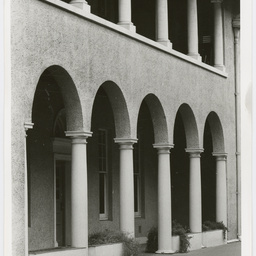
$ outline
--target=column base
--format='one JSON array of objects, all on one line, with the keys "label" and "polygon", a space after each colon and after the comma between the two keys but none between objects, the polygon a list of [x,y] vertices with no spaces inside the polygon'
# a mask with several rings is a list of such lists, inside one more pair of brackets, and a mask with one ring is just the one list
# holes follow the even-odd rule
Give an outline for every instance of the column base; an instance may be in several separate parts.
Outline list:
[{"label": "column base", "polygon": [[165,249],[167,250],[164,249],[162,250],[158,250],[154,253],[159,254],[171,254],[176,253],[174,251],[170,249]]},{"label": "column base", "polygon": [[168,40],[157,40],[157,42],[165,46],[169,49],[172,49],[172,43]]},{"label": "column base", "polygon": [[222,71],[225,71],[225,67],[226,66],[222,65],[215,64],[214,67]]},{"label": "column base", "polygon": [[131,23],[123,22],[118,22],[117,24],[122,27],[123,27],[128,30],[132,32],[136,33],[136,27],[132,24],[134,23],[129,22]]},{"label": "column base", "polygon": [[87,12],[91,12],[91,6],[89,5],[88,4],[85,0],[72,0],[70,3],[71,5],[83,10],[83,11]]},{"label": "column base", "polygon": [[195,53],[188,53],[187,55],[201,62],[202,60],[202,58],[199,54]]}]

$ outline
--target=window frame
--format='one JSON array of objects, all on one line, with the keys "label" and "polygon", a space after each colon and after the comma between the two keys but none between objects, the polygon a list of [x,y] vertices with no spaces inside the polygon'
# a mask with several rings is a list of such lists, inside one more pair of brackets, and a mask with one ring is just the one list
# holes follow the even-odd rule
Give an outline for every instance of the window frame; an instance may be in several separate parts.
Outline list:
[{"label": "window frame", "polygon": [[[100,156],[100,152],[99,150],[98,152],[98,163],[99,183],[99,219],[102,220],[108,220],[109,218],[109,200],[108,196],[109,186],[108,182],[109,178],[108,161],[108,133],[107,129],[100,129],[102,128],[98,129],[98,141],[97,143],[98,147],[98,151],[100,145],[102,145],[104,146],[105,154],[105,159],[104,156]],[[100,177],[103,173],[104,181],[103,180],[104,184],[104,213],[101,213],[100,210],[101,201],[100,188]],[[105,171],[100,169],[99,167],[102,162],[103,159],[105,161],[104,166],[105,164]],[[100,133],[104,133],[105,138],[103,144],[100,141]]]},{"label": "window frame", "polygon": [[[134,180],[134,215],[137,219],[138,218],[142,217],[142,187],[141,172],[140,153],[140,144],[138,140],[137,144],[134,144],[134,160],[133,158],[134,164],[133,176]],[[135,211],[136,208],[135,205],[136,200],[135,199],[136,194],[135,193],[135,179],[137,182],[137,209],[139,210]]]}]

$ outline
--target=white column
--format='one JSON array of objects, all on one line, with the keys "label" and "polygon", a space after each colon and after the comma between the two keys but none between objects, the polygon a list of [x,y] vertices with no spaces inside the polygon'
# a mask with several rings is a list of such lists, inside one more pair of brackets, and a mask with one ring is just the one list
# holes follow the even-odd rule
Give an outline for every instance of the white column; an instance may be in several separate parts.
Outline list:
[{"label": "white column", "polygon": [[32,129],[34,124],[29,122],[25,122],[24,125],[25,132],[24,147],[24,168],[25,166],[24,175],[24,192],[25,210],[24,208],[25,214],[25,224],[24,222],[25,228],[25,256],[28,256],[28,186],[27,167],[27,133],[28,129]]},{"label": "white column", "polygon": [[154,144],[153,146],[157,149],[158,155],[158,251],[155,252],[160,254],[167,253],[175,253],[172,249],[172,232],[171,199],[171,184],[170,153],[170,149],[174,145],[166,144]]},{"label": "white column", "polygon": [[82,0],[73,0],[69,3],[72,5],[83,10],[87,12],[90,12],[91,11],[91,7],[90,6],[87,2],[88,1]]},{"label": "white column", "polygon": [[198,52],[198,23],[197,4],[197,0],[187,0],[187,15],[188,35],[188,56],[190,56],[200,61],[201,61],[201,57]]},{"label": "white column", "polygon": [[186,152],[189,153],[190,163],[190,168],[189,166],[190,171],[189,194],[189,223],[191,231],[191,232],[196,233],[200,233],[202,230],[202,218],[201,187],[201,172],[200,155],[203,150],[201,149],[186,149]]},{"label": "white column", "polygon": [[134,175],[133,164],[133,144],[137,142],[137,139],[114,138],[115,142],[119,144],[120,148],[120,230],[125,233],[134,238],[135,221],[134,223],[134,183],[133,179]]},{"label": "white column", "polygon": [[214,154],[212,155],[216,157],[216,221],[219,222],[223,222],[226,227],[227,225],[227,194],[226,167],[226,160],[227,154],[225,153],[212,153]]},{"label": "white column", "polygon": [[131,21],[131,0],[119,0],[118,3],[118,14],[119,18],[118,21],[118,25],[119,25],[133,32],[137,31],[136,30],[136,28]]},{"label": "white column", "polygon": [[168,22],[168,5],[167,0],[157,0],[156,3],[156,41],[166,46],[171,49],[172,47],[172,45],[169,39]]},{"label": "white column", "polygon": [[224,71],[225,70],[224,63],[224,53],[223,49],[224,45],[223,38],[223,26],[222,9],[222,5],[221,7],[222,0],[211,0],[211,4],[212,2],[214,5],[214,67]]},{"label": "white column", "polygon": [[71,174],[71,246],[79,248],[88,248],[88,202],[87,179],[87,154],[86,150],[87,138],[93,134],[90,132],[67,131],[65,136],[71,137],[72,143],[72,151]]}]

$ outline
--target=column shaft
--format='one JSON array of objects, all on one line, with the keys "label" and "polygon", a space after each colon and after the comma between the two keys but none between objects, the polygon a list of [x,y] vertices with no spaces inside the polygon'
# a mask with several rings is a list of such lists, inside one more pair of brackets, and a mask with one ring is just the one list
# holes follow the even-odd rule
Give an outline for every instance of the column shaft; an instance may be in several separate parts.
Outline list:
[{"label": "column shaft", "polygon": [[172,46],[169,40],[168,21],[168,5],[167,0],[157,0],[156,3],[156,41],[170,48],[172,48]]},{"label": "column shaft", "polygon": [[189,198],[189,209],[190,211],[189,216],[189,220],[191,232],[196,233],[198,233],[202,231],[202,213],[201,192],[201,171],[200,158],[200,154],[203,150],[196,149],[194,150],[188,149],[186,150],[189,154],[190,160],[190,177]]},{"label": "column shaft", "polygon": [[88,247],[88,208],[87,203],[88,205],[87,184],[87,172],[86,149],[86,140],[82,139],[72,138],[72,164],[71,187],[71,227],[72,247]]},{"label": "column shaft", "polygon": [[223,42],[223,26],[222,11],[221,4],[222,0],[212,0],[212,2],[214,5],[214,66],[219,69],[222,70],[224,70],[224,61]]},{"label": "column shaft", "polygon": [[170,158],[170,150],[171,146],[161,145],[156,145],[155,143],[154,147],[158,149],[158,251],[155,253],[173,253],[172,246],[172,226],[171,205],[171,191]]},{"label": "column shaft", "polygon": [[133,178],[134,174],[133,167],[133,144],[138,140],[134,139],[115,139],[115,143],[119,143],[120,147],[120,230],[125,233],[134,238],[134,183]]},{"label": "column shaft", "polygon": [[196,59],[201,61],[201,58],[198,52],[198,27],[197,8],[197,1],[195,0],[187,0],[187,7],[188,15],[187,13],[188,35],[188,55]]},{"label": "column shaft", "polygon": [[78,132],[66,132],[66,135],[71,137],[72,141],[72,152],[71,175],[71,246],[79,248],[83,247],[88,249],[88,202],[87,179],[87,163],[86,140],[92,133]]},{"label": "column shaft", "polygon": [[131,0],[119,0],[118,3],[118,18],[119,16],[118,25],[119,25],[126,28],[127,29],[131,31],[135,32],[135,27],[131,21]]},{"label": "column shaft", "polygon": [[219,222],[223,222],[227,227],[227,194],[226,175],[226,155],[224,155],[212,154],[217,157],[216,158],[216,221]]}]

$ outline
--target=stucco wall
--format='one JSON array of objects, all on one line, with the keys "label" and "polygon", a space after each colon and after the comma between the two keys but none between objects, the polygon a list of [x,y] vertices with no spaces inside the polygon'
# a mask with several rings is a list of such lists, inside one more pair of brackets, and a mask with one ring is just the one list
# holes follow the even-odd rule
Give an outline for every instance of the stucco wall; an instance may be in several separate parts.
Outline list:
[{"label": "stucco wall", "polygon": [[195,115],[198,128],[200,144],[202,148],[204,123],[210,111],[215,111],[219,116],[223,127],[225,143],[225,150],[228,154],[227,166],[228,188],[228,239],[236,238],[236,181],[235,146],[234,78],[233,35],[231,23],[232,16],[228,7],[224,17],[225,27],[225,62],[228,78],[187,60],[168,53],[160,48],[154,47],[123,33],[116,32],[98,24],[39,0],[13,0],[11,7],[11,22],[12,94],[12,158],[13,196],[12,200],[13,226],[13,255],[24,255],[24,215],[20,214],[24,211],[24,134],[23,123],[31,119],[32,106],[35,90],[39,77],[46,68],[52,65],[59,65],[67,71],[73,80],[77,90],[82,107],[83,119],[83,128],[86,132],[91,130],[91,116],[93,103],[97,90],[102,83],[108,80],[114,81],[120,88],[125,98],[130,119],[131,137],[136,137],[137,119],[140,105],[144,97],[149,93],[153,93],[159,98],[165,112],[168,128],[169,142],[173,143],[173,130],[176,113],[181,103],[188,103]]}]

